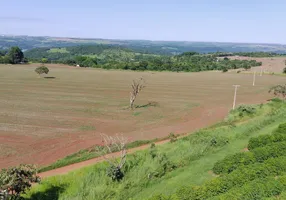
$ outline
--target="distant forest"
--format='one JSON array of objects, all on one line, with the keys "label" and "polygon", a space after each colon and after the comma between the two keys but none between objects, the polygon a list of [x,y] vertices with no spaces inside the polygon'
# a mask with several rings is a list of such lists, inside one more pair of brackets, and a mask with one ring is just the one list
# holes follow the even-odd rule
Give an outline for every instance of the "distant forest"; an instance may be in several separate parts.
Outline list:
[{"label": "distant forest", "polygon": [[37,48],[24,52],[25,57],[30,61],[34,62],[49,63],[61,63],[75,66],[79,65],[81,67],[91,67],[109,69],[140,70],[165,71],[177,71],[194,72],[210,70],[221,70],[226,71],[229,69],[236,69],[241,68],[248,69],[255,66],[259,66],[263,63],[252,60],[231,60],[226,57],[228,55],[233,55],[230,53],[222,53],[202,54],[195,52],[187,52],[177,55],[163,55],[138,52],[127,48],[110,45],[82,45],[78,46],[61,48]]},{"label": "distant forest", "polygon": [[91,39],[83,38],[71,38],[49,37],[16,36],[6,35],[0,35],[0,49],[8,49],[14,46],[18,46],[24,51],[30,50],[36,48],[70,47],[74,46],[85,45],[97,45],[101,44],[106,45],[110,45],[123,48],[127,48],[133,51],[146,54],[173,55],[178,55],[185,52],[193,52],[193,51],[201,53],[229,52],[272,52],[280,54],[286,53],[286,45],[276,44],[257,44],[247,43],[215,42],[202,42],[180,41],[160,41],[138,40],[131,40],[101,39],[89,38]]}]

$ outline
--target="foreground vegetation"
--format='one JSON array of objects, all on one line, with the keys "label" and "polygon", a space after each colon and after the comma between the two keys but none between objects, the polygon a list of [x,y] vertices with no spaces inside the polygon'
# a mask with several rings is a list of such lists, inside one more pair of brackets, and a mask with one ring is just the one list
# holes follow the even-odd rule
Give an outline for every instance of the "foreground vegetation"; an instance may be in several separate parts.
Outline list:
[{"label": "foreground vegetation", "polygon": [[[283,173],[285,159],[281,157],[285,149],[283,141],[270,140],[267,144],[263,144],[256,146],[252,144],[251,151],[245,153],[239,153],[248,146],[248,142],[250,138],[269,134],[276,130],[279,124],[283,123],[286,115],[286,106],[284,102],[277,100],[264,105],[252,106],[245,106],[236,110],[231,112],[227,119],[223,122],[207,129],[203,129],[196,133],[161,146],[151,145],[150,149],[129,155],[123,170],[125,176],[120,182],[114,181],[106,175],[107,163],[102,163],[75,171],[66,175],[47,178],[39,185],[34,187],[24,198],[29,199],[144,199],[168,199],[172,198],[179,199],[191,199],[189,195],[195,195],[199,199],[206,199],[203,197],[227,199],[239,190],[238,200],[250,196],[244,196],[258,187],[266,187],[270,189],[262,193],[252,192],[261,196],[257,197],[268,197],[279,194],[284,190],[285,180]],[[226,174],[221,175],[217,178],[212,172],[222,173],[212,168],[220,162],[229,162],[228,160],[231,155],[237,153],[245,155],[251,154],[254,151],[256,160],[244,167],[256,169],[248,172],[254,174],[249,176],[247,180],[239,175],[245,170],[243,165],[238,166],[230,171],[226,169]],[[205,189],[194,190],[191,185],[199,185],[194,188],[214,187],[211,193],[204,193]],[[268,156],[262,156],[269,151],[269,145],[275,145],[275,148],[270,148],[273,156],[276,151],[276,157],[271,159]],[[255,170],[264,170],[266,165],[268,170],[257,176]],[[223,185],[224,181],[228,183],[231,180],[236,181],[226,187]],[[251,197],[245,199],[260,199]],[[274,180],[270,177],[278,177]],[[200,194],[195,191],[201,191]],[[182,194],[180,197],[176,194]],[[201,194],[206,196],[197,196]]]}]

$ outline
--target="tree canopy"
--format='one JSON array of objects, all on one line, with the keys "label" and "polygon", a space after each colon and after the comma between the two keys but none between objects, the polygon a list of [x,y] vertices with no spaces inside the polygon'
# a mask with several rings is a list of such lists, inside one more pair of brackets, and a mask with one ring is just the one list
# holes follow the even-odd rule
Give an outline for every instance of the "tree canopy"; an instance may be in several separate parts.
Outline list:
[{"label": "tree canopy", "polygon": [[45,66],[39,66],[41,67],[37,67],[35,70],[36,73],[40,75],[43,74],[48,74],[49,73],[49,69]]},{"label": "tree canopy", "polygon": [[26,61],[24,57],[24,55],[22,51],[19,47],[15,46],[16,47],[11,47],[9,51],[3,51],[5,50],[0,51],[0,63],[8,64],[19,64]]}]

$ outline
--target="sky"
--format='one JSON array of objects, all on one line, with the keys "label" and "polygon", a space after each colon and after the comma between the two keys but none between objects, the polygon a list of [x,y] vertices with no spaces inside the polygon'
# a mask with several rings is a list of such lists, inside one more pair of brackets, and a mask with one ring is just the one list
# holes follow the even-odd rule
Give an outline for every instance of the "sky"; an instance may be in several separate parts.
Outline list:
[{"label": "sky", "polygon": [[44,0],[6,1],[0,0],[0,34],[6,34],[40,36],[80,37],[85,38],[124,39],[162,40],[173,41],[201,41],[224,42],[279,43],[286,44],[286,17],[285,13],[286,9],[286,0],[241,0],[237,1],[227,0],[126,0]]}]

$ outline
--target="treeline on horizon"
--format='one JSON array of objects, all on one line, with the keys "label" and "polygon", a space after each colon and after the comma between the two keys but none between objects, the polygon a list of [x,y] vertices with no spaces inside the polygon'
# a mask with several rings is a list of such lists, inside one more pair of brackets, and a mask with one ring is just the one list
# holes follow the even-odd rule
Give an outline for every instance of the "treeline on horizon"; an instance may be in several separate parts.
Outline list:
[{"label": "treeline on horizon", "polygon": [[[252,60],[231,60],[225,57],[234,54],[220,52],[208,54],[203,54],[195,52],[187,52],[177,55],[162,55],[138,52],[123,47],[108,45],[82,45],[78,46],[61,48],[36,48],[25,52],[25,57],[27,57],[29,61],[33,62],[50,63],[59,63],[73,66],[101,68],[108,69],[139,70],[144,71],[144,70],[159,71],[173,71],[180,72],[178,71],[194,72],[212,70],[221,70],[226,71],[229,69],[236,69],[241,68],[248,69],[255,66],[259,66],[263,63]],[[255,53],[259,55],[259,52]],[[248,55],[254,55],[253,53]]]},{"label": "treeline on horizon", "polygon": [[[187,52],[177,55],[162,55],[138,52],[122,47],[110,45],[80,45],[82,46],[77,46],[61,48],[37,48],[24,52],[25,57],[25,61],[45,63],[57,63],[83,67],[90,67],[108,69],[139,70],[144,71],[144,70],[159,71],[173,71],[180,72],[178,71],[193,72],[215,70],[219,70],[226,71],[230,69],[238,69],[240,68],[249,69],[256,66],[260,66],[263,64],[254,60],[231,60],[226,57],[228,56],[239,55],[253,57],[265,57],[282,56],[280,54],[265,52],[251,52],[229,53],[220,52],[205,54],[207,53]],[[10,50],[2,50],[0,53],[0,63],[18,64],[8,59]]]}]

